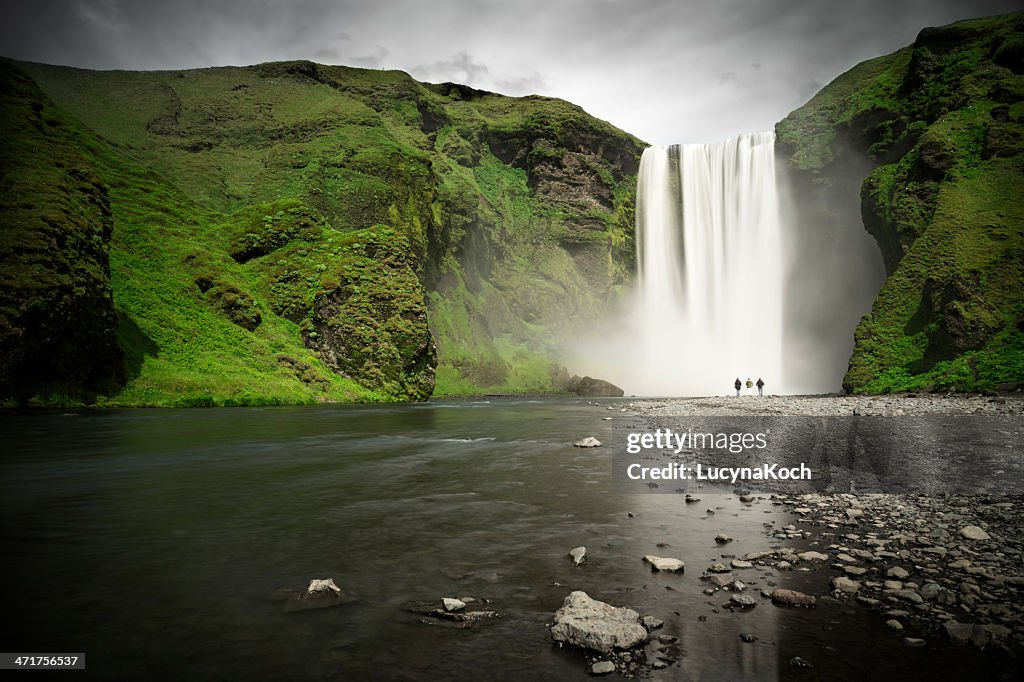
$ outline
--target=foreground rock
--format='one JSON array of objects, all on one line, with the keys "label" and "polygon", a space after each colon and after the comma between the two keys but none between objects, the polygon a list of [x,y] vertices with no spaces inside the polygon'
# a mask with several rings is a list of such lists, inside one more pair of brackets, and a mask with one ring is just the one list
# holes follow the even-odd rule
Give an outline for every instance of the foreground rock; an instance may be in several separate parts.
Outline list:
[{"label": "foreground rock", "polygon": [[674,572],[682,572],[685,568],[685,564],[681,559],[660,557],[652,555],[645,555],[642,560],[651,566],[653,571]]},{"label": "foreground rock", "polygon": [[630,649],[644,643],[647,637],[647,631],[640,622],[640,615],[632,609],[613,606],[591,598],[584,591],[574,591],[566,598],[562,607],[554,614],[554,624],[551,629],[552,638],[556,642],[565,643],[606,654],[616,650]]}]

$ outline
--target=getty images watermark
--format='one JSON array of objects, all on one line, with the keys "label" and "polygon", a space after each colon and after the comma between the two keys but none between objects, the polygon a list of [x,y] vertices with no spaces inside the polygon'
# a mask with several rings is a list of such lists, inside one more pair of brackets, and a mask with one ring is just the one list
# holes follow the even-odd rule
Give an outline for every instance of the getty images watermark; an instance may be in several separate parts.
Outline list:
[{"label": "getty images watermark", "polygon": [[[761,462],[752,466],[718,466],[705,462],[663,461],[652,466],[635,461],[625,465],[625,476],[631,481],[688,481],[736,484],[740,482],[811,481],[814,477],[811,469],[804,461],[794,466],[783,466],[778,462]],[[679,431],[668,428],[657,428],[652,431],[632,431],[625,434],[625,452],[629,455],[652,453],[660,457],[680,458],[701,451],[710,454],[720,450],[735,455],[768,450],[769,432],[743,432],[739,431],[703,432],[690,429]]]},{"label": "getty images watermark", "polygon": [[703,493],[730,493],[739,488],[761,493],[806,493],[811,492],[1024,494],[1024,468],[1020,456],[1024,448],[1024,415],[938,415],[893,417],[875,416],[745,416],[713,417],[660,415],[653,417],[629,417],[617,420],[612,429],[613,491],[624,494],[690,492],[700,488]]}]

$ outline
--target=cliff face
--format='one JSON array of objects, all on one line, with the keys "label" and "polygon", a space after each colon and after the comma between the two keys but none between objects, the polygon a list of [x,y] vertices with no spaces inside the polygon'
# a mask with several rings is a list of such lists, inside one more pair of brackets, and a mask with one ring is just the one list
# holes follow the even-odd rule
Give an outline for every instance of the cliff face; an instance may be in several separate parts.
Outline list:
[{"label": "cliff face", "polygon": [[[424,85],[403,74],[295,62],[175,72],[97,72],[5,61],[2,75],[5,93],[19,87],[20,102],[4,101],[4,117],[18,117],[20,105],[63,120],[65,153],[82,157],[73,178],[21,176],[10,195],[18,206],[77,201],[63,227],[25,222],[9,209],[1,218],[31,242],[89,231],[88,258],[76,263],[96,276],[79,289],[100,300],[81,307],[96,314],[61,315],[64,343],[80,335],[118,341],[95,358],[124,356],[124,371],[101,389],[106,404],[237,404],[334,400],[424,399],[434,394],[555,390],[557,347],[601,309],[632,273],[633,188],[642,143],[564,101],[540,97],[510,98],[452,84]],[[4,154],[20,163],[52,156],[34,124],[15,126]],[[11,353],[0,398],[40,394],[27,379],[34,359]],[[20,338],[31,348],[43,337],[7,313],[29,298],[21,288],[4,289],[4,339]],[[72,378],[72,393],[89,400],[98,380],[79,363],[54,373]],[[5,279],[27,277],[28,260],[17,244],[3,244]],[[39,250],[40,267],[61,272],[60,252]],[[40,307],[55,307],[57,294],[43,292]],[[50,198],[54,185],[76,188]]]},{"label": "cliff face", "polygon": [[913,46],[854,67],[777,125],[779,149],[786,160],[806,214],[828,221],[830,207],[846,207],[850,179],[860,183],[860,207],[864,228],[876,239],[888,274],[870,312],[857,327],[853,353],[843,385],[850,392],[877,392],[928,388],[985,389],[1016,386],[1024,380],[1024,177],[1024,14],[1014,14],[922,30]]},{"label": "cliff face", "polygon": [[5,132],[0,139],[0,274],[0,396],[24,400],[38,394],[61,397],[69,393],[115,391],[125,378],[122,356],[115,334],[117,323],[111,291],[108,252],[112,229],[109,198],[92,164],[77,151],[74,137],[66,130],[66,123],[36,91],[30,80],[0,63],[0,121]]}]

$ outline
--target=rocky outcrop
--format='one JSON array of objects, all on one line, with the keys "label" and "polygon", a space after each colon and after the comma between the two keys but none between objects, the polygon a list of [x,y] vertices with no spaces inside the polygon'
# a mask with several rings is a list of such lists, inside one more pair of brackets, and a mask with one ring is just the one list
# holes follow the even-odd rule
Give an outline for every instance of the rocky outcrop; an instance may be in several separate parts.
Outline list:
[{"label": "rocky outcrop", "polygon": [[0,61],[0,118],[5,132],[0,141],[0,303],[0,401],[14,400],[24,402],[37,395],[45,402],[53,396],[65,401],[89,401],[98,392],[117,390],[126,378],[122,352],[117,341],[118,320],[110,287],[109,247],[112,233],[110,198],[92,164],[78,149],[61,116],[26,77]]},{"label": "rocky outcrop", "polygon": [[1020,381],[1024,357],[1024,213],[1019,198],[1024,188],[1024,123],[1019,110],[1024,97],[1024,78],[1017,62],[1024,16],[1016,14],[968,21],[922,30],[912,47],[857,65],[776,126],[779,149],[788,164],[805,219],[822,226],[842,218],[835,212],[854,213],[854,188],[859,184],[859,205],[864,227],[876,239],[888,276],[869,313],[857,327],[853,352],[843,385],[851,393],[925,389],[982,390]]},{"label": "rocky outcrop", "polygon": [[314,300],[309,324],[303,335],[307,346],[318,353],[327,366],[371,389],[413,400],[427,400],[433,391],[436,350],[427,322],[423,290],[412,268],[408,245],[404,238],[385,229],[363,233],[357,246],[350,247],[351,258],[336,273],[337,279],[325,283],[324,289]]},{"label": "rocky outcrop", "polygon": [[624,396],[624,390],[609,382],[601,379],[592,378],[588,376],[581,378],[577,376],[573,376],[566,385],[566,390],[582,397],[620,397]]}]

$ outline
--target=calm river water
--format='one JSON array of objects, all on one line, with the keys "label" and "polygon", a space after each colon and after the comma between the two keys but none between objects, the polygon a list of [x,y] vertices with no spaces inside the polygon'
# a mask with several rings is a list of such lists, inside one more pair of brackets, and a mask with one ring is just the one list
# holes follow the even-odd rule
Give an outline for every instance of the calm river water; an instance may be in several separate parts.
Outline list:
[{"label": "calm river water", "polygon": [[[727,680],[998,679],[1005,664],[965,649],[906,649],[872,611],[826,600],[815,610],[780,609],[763,600],[749,613],[720,609],[726,597],[702,595],[701,570],[727,551],[741,554],[780,545],[764,535],[762,523],[790,524],[790,516],[766,501],[744,506],[730,495],[705,495],[702,503],[686,505],[679,495],[613,495],[609,452],[571,447],[582,436],[610,437],[611,424],[632,416],[581,400],[438,402],[417,405],[101,411],[0,415],[4,449],[0,465],[0,512],[6,651],[86,652],[88,678],[199,680],[484,680],[589,679],[589,665],[581,652],[553,647],[547,625],[571,589],[666,621],[662,633],[680,637],[683,655],[673,667],[652,673],[653,680]],[[489,599],[503,617],[461,628],[449,623],[424,624],[407,604],[463,595]],[[336,608],[287,614],[275,592],[331,576],[354,601]],[[743,577],[757,591],[775,584],[822,593],[830,571],[779,576],[765,570],[747,570]],[[682,558],[689,566],[685,575],[653,574],[640,560],[649,553]],[[576,569],[565,554],[585,544],[591,561]],[[814,662],[811,670],[790,668],[794,655]],[[735,538],[725,551],[712,538],[721,531]],[[759,641],[743,644],[738,634],[754,633]]]}]

